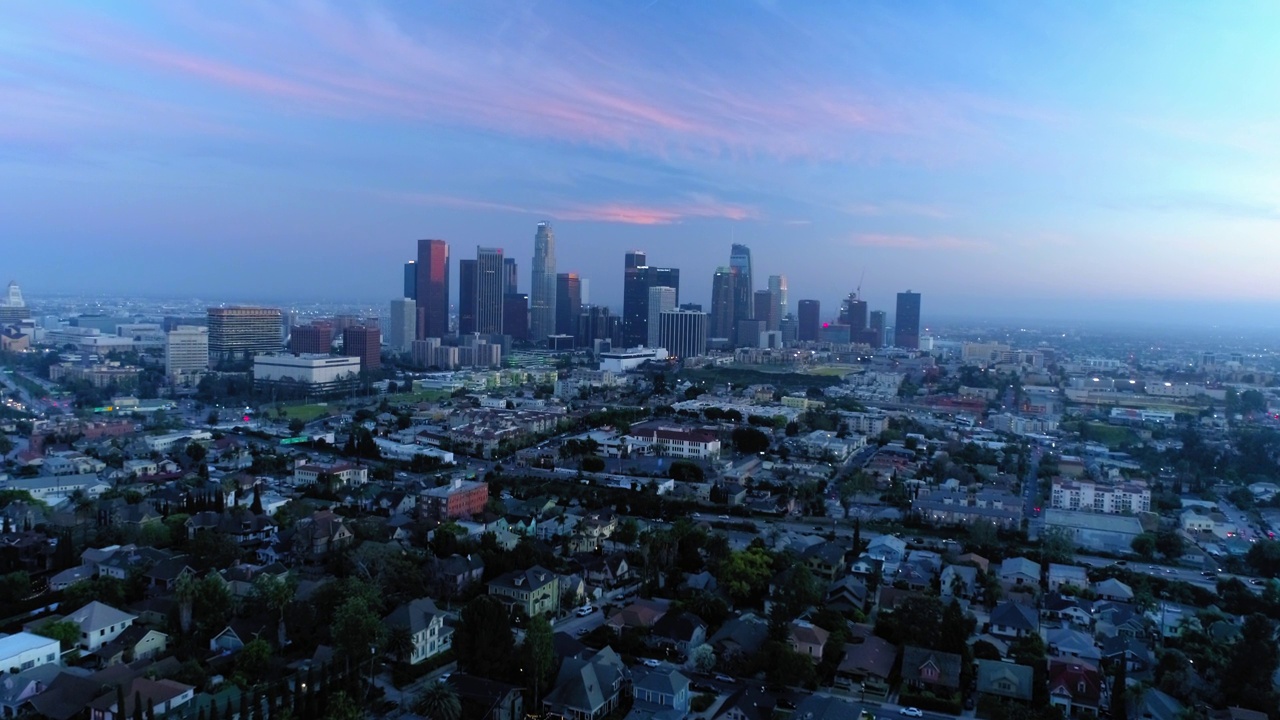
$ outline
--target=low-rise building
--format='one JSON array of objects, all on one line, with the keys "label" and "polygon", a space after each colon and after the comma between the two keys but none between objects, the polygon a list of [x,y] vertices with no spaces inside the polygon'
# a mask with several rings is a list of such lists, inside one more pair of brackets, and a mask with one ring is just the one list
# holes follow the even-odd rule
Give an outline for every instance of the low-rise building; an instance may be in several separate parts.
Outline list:
[{"label": "low-rise building", "polygon": [[714,460],[720,456],[721,444],[716,434],[709,430],[691,428],[658,422],[644,422],[631,426],[628,435],[628,439],[638,452],[664,457],[687,459]]},{"label": "low-rise building", "polygon": [[482,481],[470,481],[454,477],[448,484],[423,491],[419,496],[418,508],[421,518],[440,521],[452,519],[468,519],[475,515],[483,512],[489,497],[487,483]]},{"label": "low-rise building", "polygon": [[60,657],[60,644],[58,640],[27,632],[20,632],[15,634],[0,636],[0,672],[18,673],[40,665],[58,662]]},{"label": "low-rise building", "polygon": [[488,594],[496,597],[513,610],[520,609],[527,618],[546,613],[554,614],[559,611],[560,593],[559,575],[540,566],[535,566],[529,569],[513,571],[497,577],[488,583]]}]

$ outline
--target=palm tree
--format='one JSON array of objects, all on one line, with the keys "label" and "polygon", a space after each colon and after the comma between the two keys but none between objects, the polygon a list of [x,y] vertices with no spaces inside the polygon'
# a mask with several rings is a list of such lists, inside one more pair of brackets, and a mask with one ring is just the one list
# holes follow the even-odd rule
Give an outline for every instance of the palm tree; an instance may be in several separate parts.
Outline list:
[{"label": "palm tree", "polygon": [[414,650],[414,645],[412,632],[407,626],[397,625],[389,628],[384,645],[384,650],[400,662],[408,662]]},{"label": "palm tree", "polygon": [[183,634],[190,634],[193,620],[193,605],[199,590],[199,583],[191,572],[183,572],[179,577],[175,585],[174,597],[179,606],[180,614],[180,626]]},{"label": "palm tree", "polygon": [[415,712],[424,716],[430,720],[460,720],[461,712],[461,707],[459,699],[451,686],[441,681],[437,681],[426,688],[417,698],[413,708]]}]

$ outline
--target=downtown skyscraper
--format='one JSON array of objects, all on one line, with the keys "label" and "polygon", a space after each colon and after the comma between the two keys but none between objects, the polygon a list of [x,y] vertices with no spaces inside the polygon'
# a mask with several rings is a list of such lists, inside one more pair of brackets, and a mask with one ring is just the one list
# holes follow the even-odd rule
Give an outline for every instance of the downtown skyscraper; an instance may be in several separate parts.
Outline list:
[{"label": "downtown skyscraper", "polygon": [[417,259],[414,265],[416,276],[413,289],[417,315],[417,339],[424,339],[429,337],[442,338],[449,334],[449,244],[443,240],[435,239],[418,240]]},{"label": "downtown skyscraper", "polygon": [[674,289],[677,305],[679,294],[679,270],[675,268],[648,267],[646,254],[642,251],[626,252],[624,260],[623,315],[623,344],[627,347],[636,347],[646,345],[649,340],[649,290],[654,287],[668,287]]},{"label": "downtown skyscraper", "polygon": [[734,268],[726,266],[722,266],[717,269],[713,278],[711,306],[711,311],[709,319],[709,332],[711,338],[732,340],[735,332],[734,305],[738,275]]},{"label": "downtown skyscraper", "polygon": [[478,333],[485,335],[503,335],[503,308],[505,292],[508,286],[504,272],[503,249],[478,247],[476,260],[461,260],[459,264],[459,335]]},{"label": "downtown skyscraper", "polygon": [[732,244],[729,267],[737,273],[734,289],[733,311],[735,327],[738,321],[754,319],[754,294],[751,253],[748,246],[740,244]]},{"label": "downtown skyscraper", "polygon": [[538,223],[535,235],[530,294],[530,339],[536,343],[544,342],[548,336],[556,333],[556,285],[557,279],[554,232],[550,224],[546,222]]},{"label": "downtown skyscraper", "polygon": [[920,318],[921,298],[920,294],[909,290],[898,294],[894,322],[894,346],[899,348],[912,349],[918,349],[920,341]]}]

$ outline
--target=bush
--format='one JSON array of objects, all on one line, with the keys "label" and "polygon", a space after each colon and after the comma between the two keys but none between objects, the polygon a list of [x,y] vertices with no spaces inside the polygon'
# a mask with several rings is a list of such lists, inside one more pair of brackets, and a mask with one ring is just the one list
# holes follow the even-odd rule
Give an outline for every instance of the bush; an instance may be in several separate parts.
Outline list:
[{"label": "bush", "polygon": [[581,459],[581,469],[585,472],[602,472],[605,468],[605,463],[604,459],[597,456],[588,456]]},{"label": "bush", "polygon": [[690,708],[693,713],[702,712],[708,709],[715,701],[715,696],[711,694],[698,694],[690,702]]},{"label": "bush", "polygon": [[958,692],[949,697],[939,697],[928,691],[916,691],[905,689],[899,694],[899,705],[915,707],[924,710],[957,716],[961,714],[962,705]]}]

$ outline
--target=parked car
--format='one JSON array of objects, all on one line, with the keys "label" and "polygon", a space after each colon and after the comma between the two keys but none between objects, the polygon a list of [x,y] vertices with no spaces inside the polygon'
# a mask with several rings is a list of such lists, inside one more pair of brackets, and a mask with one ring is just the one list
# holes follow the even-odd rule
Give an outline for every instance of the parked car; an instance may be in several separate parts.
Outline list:
[{"label": "parked car", "polygon": [[660,667],[660,661],[655,659],[650,658],[644,660],[643,663],[646,667],[655,668]]},{"label": "parked car", "polygon": [[723,674],[715,674],[714,679],[720,682],[729,683],[734,683],[735,681],[733,678]]},{"label": "parked car", "polygon": [[915,718],[923,717],[923,713],[920,709],[913,707],[904,707],[899,710],[900,715],[908,717],[917,717]]}]

